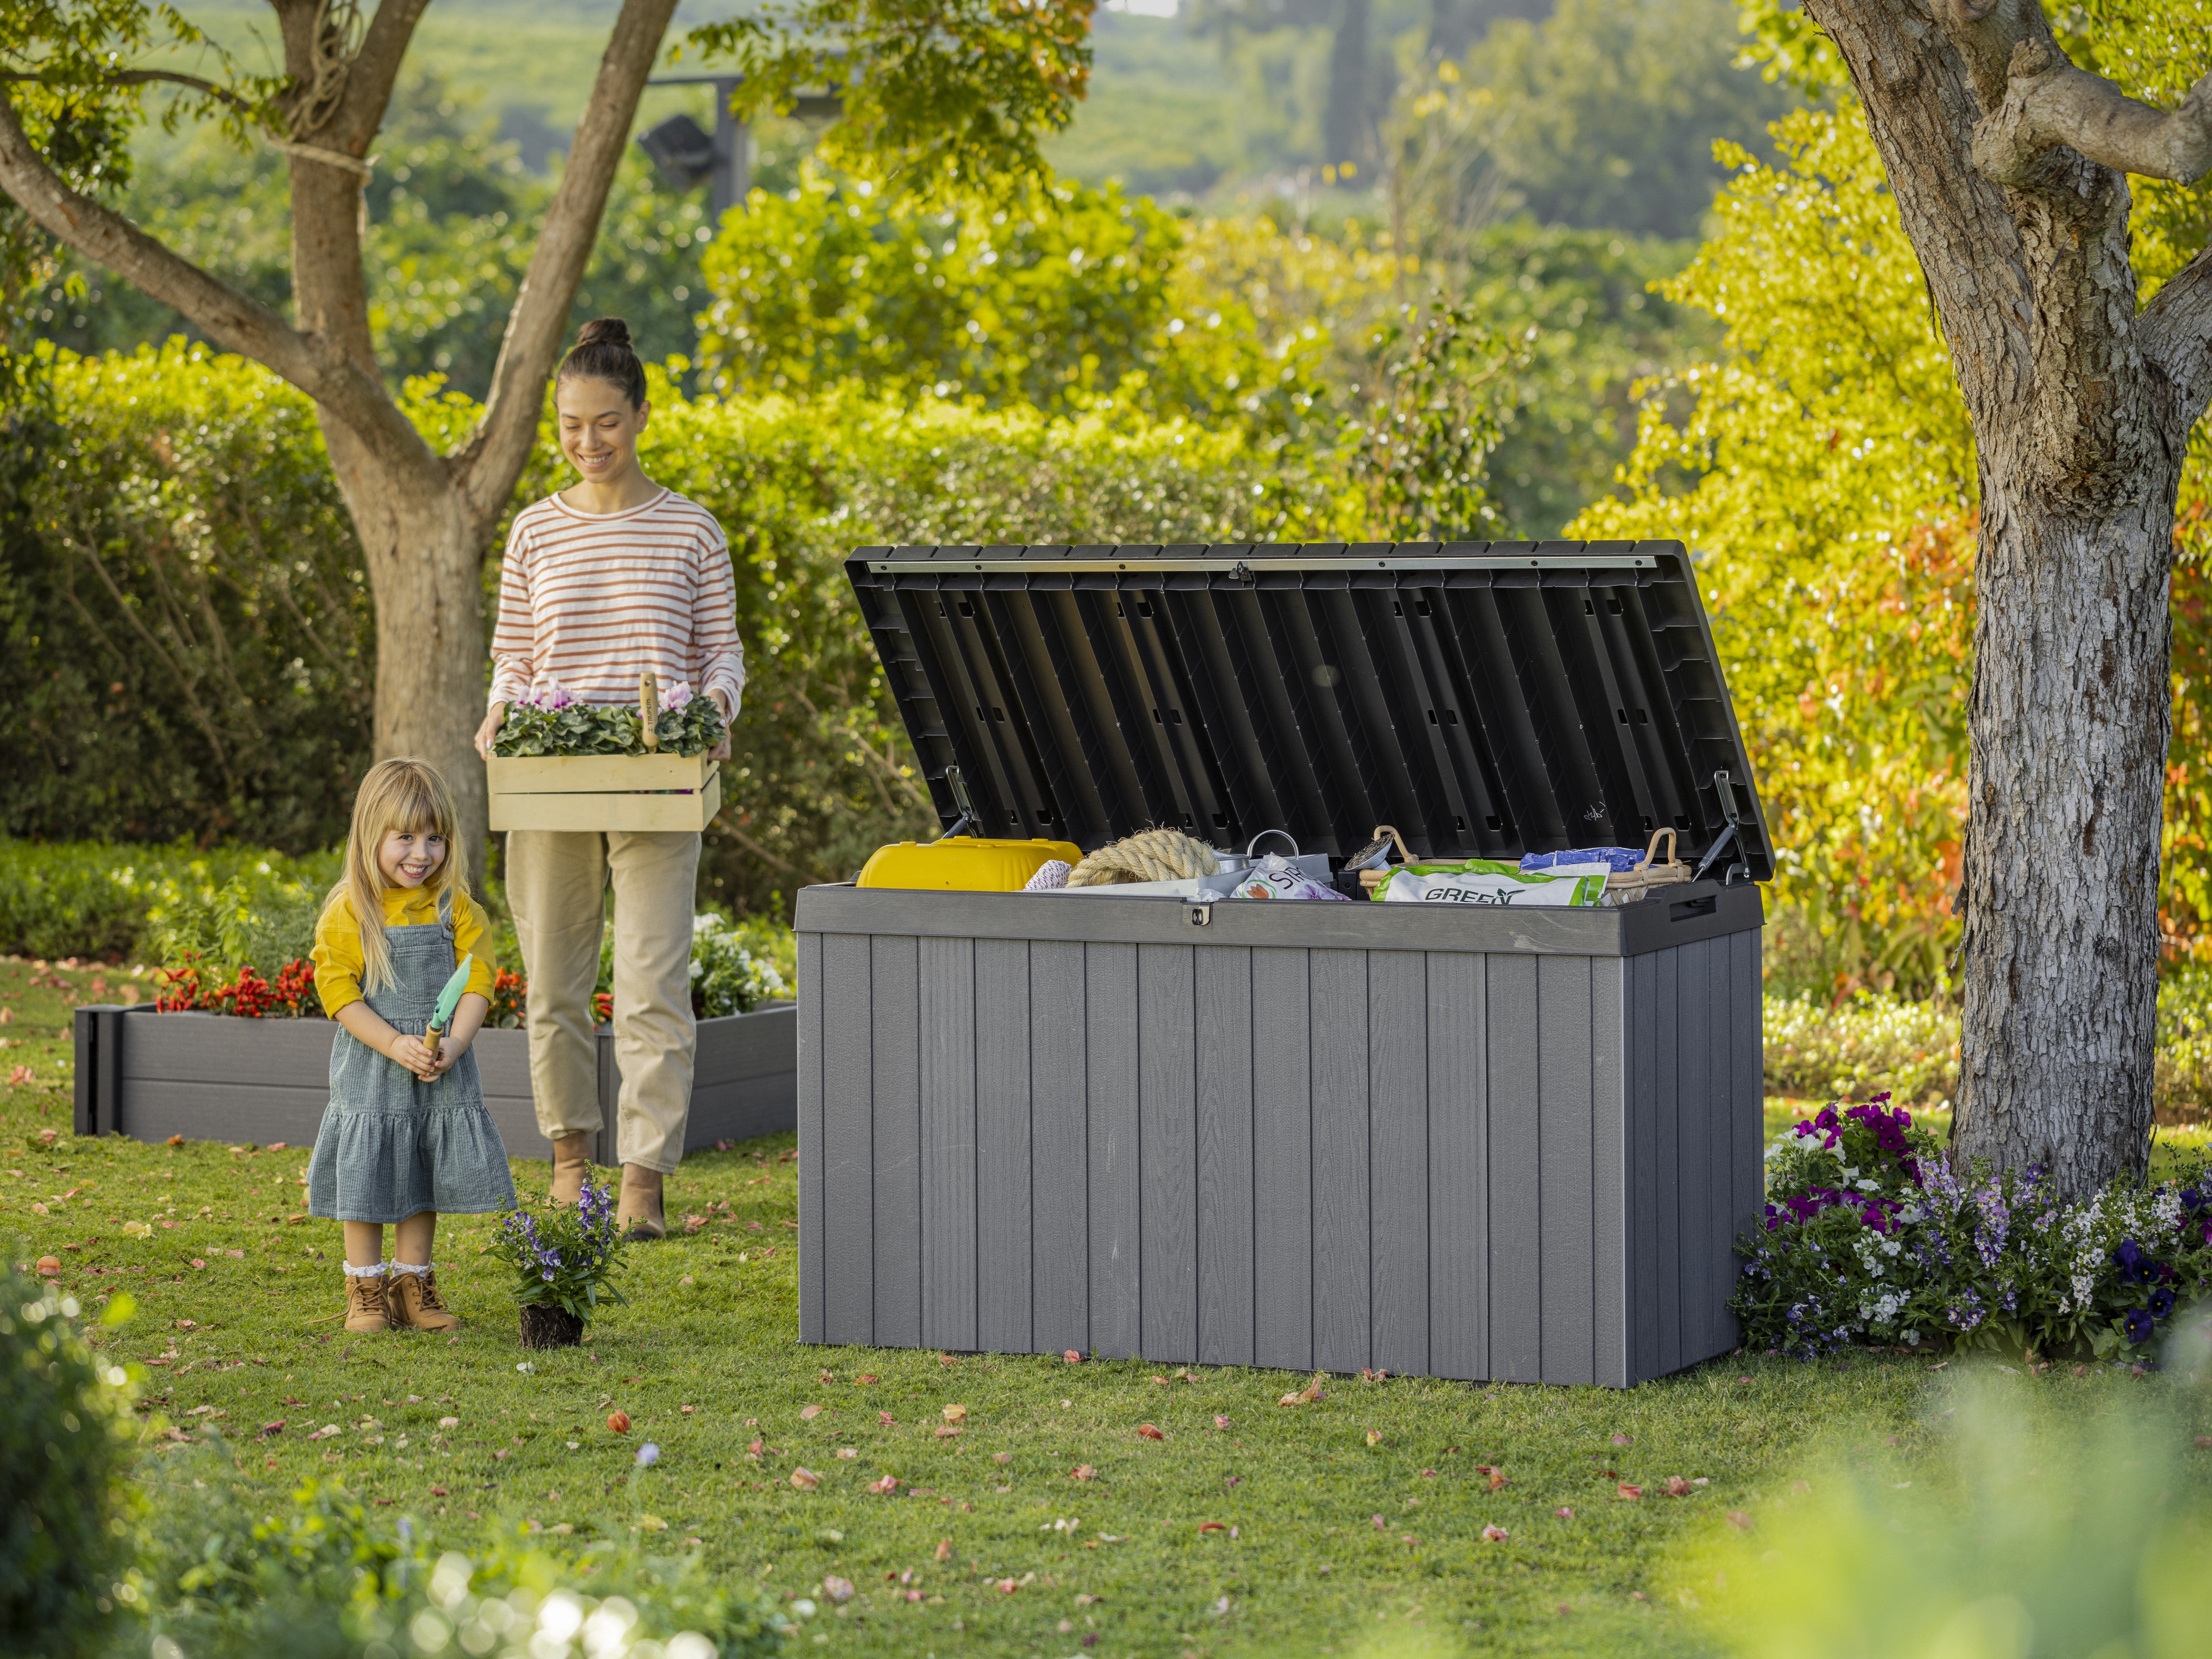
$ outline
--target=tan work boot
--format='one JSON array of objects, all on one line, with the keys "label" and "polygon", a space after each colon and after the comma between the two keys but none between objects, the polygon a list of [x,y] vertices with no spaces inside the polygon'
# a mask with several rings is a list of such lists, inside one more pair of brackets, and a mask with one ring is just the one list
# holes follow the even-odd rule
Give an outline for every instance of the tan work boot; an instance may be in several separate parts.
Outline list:
[{"label": "tan work boot", "polygon": [[618,1226],[633,1240],[656,1240],[665,1237],[666,1231],[663,1210],[663,1177],[660,1172],[636,1164],[623,1164],[617,1217]]},{"label": "tan work boot", "polygon": [[591,1144],[594,1137],[591,1132],[581,1132],[554,1138],[550,1198],[555,1204],[572,1205],[580,1202],[581,1189],[591,1171]]},{"label": "tan work boot", "polygon": [[346,1275],[347,1311],[344,1328],[349,1333],[363,1334],[389,1330],[394,1324],[387,1301],[386,1276]]},{"label": "tan work boot", "polygon": [[447,1331],[456,1328],[461,1322],[444,1304],[435,1285],[434,1273],[392,1272],[390,1299],[392,1326],[433,1331]]}]

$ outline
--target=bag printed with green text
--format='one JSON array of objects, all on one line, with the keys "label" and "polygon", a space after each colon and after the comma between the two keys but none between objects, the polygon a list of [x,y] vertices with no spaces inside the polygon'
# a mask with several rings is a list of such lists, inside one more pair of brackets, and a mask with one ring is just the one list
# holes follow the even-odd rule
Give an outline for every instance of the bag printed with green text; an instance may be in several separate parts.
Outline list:
[{"label": "bag printed with green text", "polygon": [[1375,899],[1386,902],[1528,908],[1593,907],[1598,904],[1607,883],[1604,873],[1555,874],[1523,872],[1515,866],[1487,860],[1470,860],[1459,862],[1421,862],[1401,867],[1375,891]]}]

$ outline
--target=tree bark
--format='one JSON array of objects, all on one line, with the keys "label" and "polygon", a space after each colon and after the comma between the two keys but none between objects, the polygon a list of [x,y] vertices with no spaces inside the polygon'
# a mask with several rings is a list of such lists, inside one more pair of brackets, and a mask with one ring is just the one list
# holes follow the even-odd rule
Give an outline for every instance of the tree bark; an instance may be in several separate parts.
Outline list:
[{"label": "tree bark", "polygon": [[2181,458],[2204,400],[2203,272],[2192,270],[2140,319],[2127,252],[2128,170],[2159,173],[2197,166],[2203,87],[2172,115],[2149,110],[2062,60],[2036,0],[1807,0],[1847,63],[1924,274],[1975,428],[1982,498],[1962,950],[1965,1006],[1954,1153],[2048,1171],[2060,1192],[2075,1195],[2143,1164],[2151,1114],[2157,975],[2160,832],[2169,717],[2167,592]]}]

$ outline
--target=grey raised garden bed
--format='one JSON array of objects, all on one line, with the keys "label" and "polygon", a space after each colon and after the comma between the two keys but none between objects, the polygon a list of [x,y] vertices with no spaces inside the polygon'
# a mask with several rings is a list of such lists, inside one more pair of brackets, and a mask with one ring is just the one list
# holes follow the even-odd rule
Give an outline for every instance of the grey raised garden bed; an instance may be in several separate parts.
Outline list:
[{"label": "grey raised garden bed", "polygon": [[[321,1019],[248,1019],[202,1013],[161,1013],[140,1006],[88,1006],[76,1010],[76,1130],[79,1134],[120,1133],[150,1142],[169,1138],[304,1145],[313,1141],[328,1098],[328,1064],[335,1024]],[[748,1014],[700,1020],[694,1087],[685,1151],[794,1128],[796,1009],[782,1004]],[[550,1158],[550,1146],[537,1128],[529,1079],[526,1034],[520,1030],[483,1030],[473,1045],[489,1108],[511,1158]],[[618,1076],[611,1031],[603,1029],[599,1037],[599,1092],[605,1126],[595,1146],[597,1162],[613,1163]]]},{"label": "grey raised garden bed", "polygon": [[1053,836],[1089,848],[1158,822],[1231,846],[1270,826],[1339,860],[1387,821],[1425,858],[1637,842],[1665,823],[1714,875],[1613,909],[1535,909],[809,888],[799,896],[800,1337],[812,1342],[1046,1352],[1627,1387],[1732,1348],[1733,1241],[1760,1212],[1760,893],[1772,856],[1685,552],[1675,544],[1394,547],[864,549],[847,567],[945,824],[985,835]]}]

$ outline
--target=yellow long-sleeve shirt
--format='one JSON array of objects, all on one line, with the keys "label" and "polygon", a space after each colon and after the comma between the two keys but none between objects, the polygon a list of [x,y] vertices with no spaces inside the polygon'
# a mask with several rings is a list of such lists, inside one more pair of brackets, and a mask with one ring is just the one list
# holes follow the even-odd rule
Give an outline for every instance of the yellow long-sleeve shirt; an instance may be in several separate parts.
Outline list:
[{"label": "yellow long-sleeve shirt", "polygon": [[[343,897],[325,908],[317,927],[313,953],[318,993],[326,1013],[334,1018],[343,1008],[364,999],[361,979],[365,968],[360,931],[350,901]],[[463,954],[474,957],[466,990],[489,999],[495,981],[495,964],[486,947],[489,925],[485,913],[465,894],[459,894],[453,906],[456,966]],[[409,889],[394,886],[384,893],[384,926],[435,923],[438,915],[435,894],[427,887]]]}]

